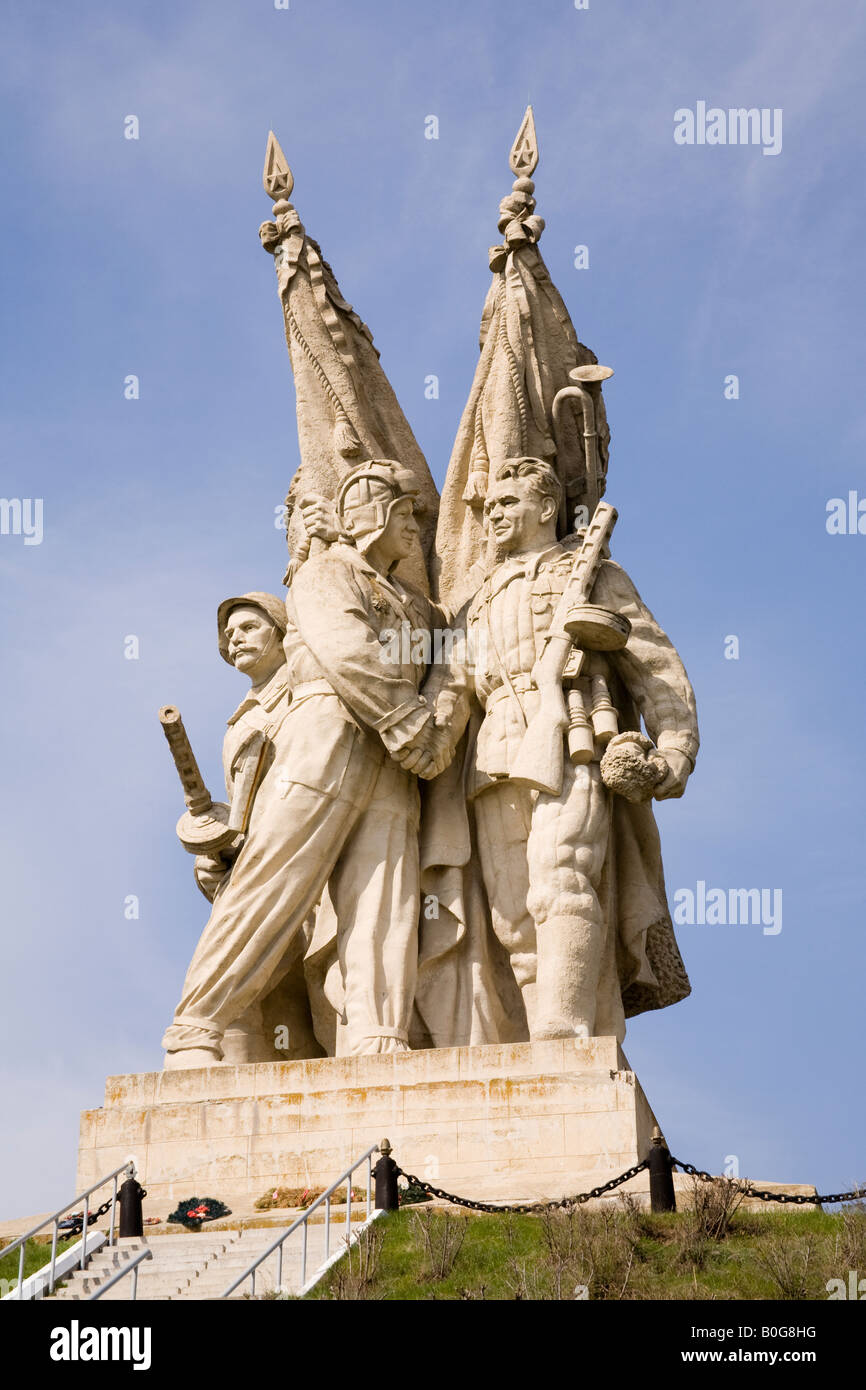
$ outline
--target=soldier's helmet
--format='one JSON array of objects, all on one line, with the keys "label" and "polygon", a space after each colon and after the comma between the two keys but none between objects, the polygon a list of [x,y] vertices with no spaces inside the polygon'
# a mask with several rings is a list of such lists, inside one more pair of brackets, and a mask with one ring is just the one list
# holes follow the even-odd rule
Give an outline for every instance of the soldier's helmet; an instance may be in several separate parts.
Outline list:
[{"label": "soldier's helmet", "polygon": [[259,609],[270,619],[277,631],[280,641],[285,637],[287,628],[287,617],[285,600],[271,594],[258,591],[253,591],[245,594],[233,596],[223,601],[218,608],[217,619],[219,652],[228,665],[233,665],[228,649],[226,626],[230,613],[237,607],[254,607]]},{"label": "soldier's helmet", "polygon": [[337,495],[336,506],[341,525],[349,540],[363,553],[380,537],[386,526],[394,503],[406,497],[411,498],[416,516],[423,510],[418,480],[412,472],[399,462],[392,460],[370,460],[351,471],[342,481]]}]

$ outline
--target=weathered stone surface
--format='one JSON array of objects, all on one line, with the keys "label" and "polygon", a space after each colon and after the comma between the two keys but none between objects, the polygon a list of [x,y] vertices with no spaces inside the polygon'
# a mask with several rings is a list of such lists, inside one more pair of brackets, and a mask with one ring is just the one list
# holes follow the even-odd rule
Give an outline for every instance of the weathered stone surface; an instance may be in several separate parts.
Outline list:
[{"label": "weathered stone surface", "polygon": [[[482,317],[481,355],[449,465],[434,537],[438,498],[430,473],[362,324],[289,200],[294,178],[273,132],[268,142],[263,183],[275,206],[258,234],[274,262],[296,392],[301,463],[287,498],[290,563],[287,602],[259,590],[224,600],[218,611],[219,653],[252,681],[250,694],[232,718],[224,747],[228,804],[211,802],[173,706],[161,712],[188,803],[177,834],[196,855],[196,881],[214,903],[163,1042],[171,1070],[326,1055],[393,1054],[479,1044],[624,1035],[626,1017],[678,1001],[690,990],[666,905],[659,849],[649,799],[682,796],[698,750],[694,696],[678,654],[608,550],[617,511],[605,502],[609,435],[602,386],[612,375],[579,340],[537,249],[545,224],[535,212],[536,132],[529,107],[509,156],[514,185],[498,207],[500,243],[488,251],[493,280]],[[429,782],[422,816],[416,776]]]},{"label": "weathered stone surface", "polygon": [[[105,1109],[82,1115],[79,1179],[83,1185],[133,1152],[145,1186],[155,1199],[182,1197],[204,1189],[230,1202],[232,1196],[255,1197],[272,1185],[327,1185],[363,1151],[387,1135],[402,1167],[468,1196],[564,1195],[607,1179],[647,1155],[654,1117],[615,1037],[598,1037],[473,1048],[211,1068],[108,1078]],[[141,1106],[142,1095],[153,1095],[152,1104]]]},{"label": "weathered stone surface", "polygon": [[[238,836],[229,846],[196,857],[196,878],[213,907],[189,966],[173,1020],[162,1038],[169,1070],[267,1060],[279,1049],[297,1057],[408,1052],[418,952],[419,874],[417,772],[428,770],[446,739],[418,690],[427,663],[409,653],[391,664],[379,638],[403,627],[427,631],[442,617],[424,595],[403,585],[394,571],[419,543],[417,475],[399,463],[379,459],[352,468],[341,482],[336,500],[341,539],[297,567],[285,605],[271,594],[251,593],[226,599],[217,610],[220,653],[251,679],[251,691],[229,722],[223,757],[231,806],[222,808]],[[164,708],[173,718],[174,753],[189,808],[181,823],[185,848],[196,847],[198,805],[210,827],[214,809],[187,744],[180,744],[174,707]]]}]

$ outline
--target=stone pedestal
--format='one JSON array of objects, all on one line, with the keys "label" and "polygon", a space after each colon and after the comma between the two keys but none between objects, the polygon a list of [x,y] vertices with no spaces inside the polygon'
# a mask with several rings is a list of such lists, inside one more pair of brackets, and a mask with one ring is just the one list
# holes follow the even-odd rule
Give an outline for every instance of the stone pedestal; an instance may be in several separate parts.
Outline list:
[{"label": "stone pedestal", "polygon": [[278,1185],[326,1187],[368,1146],[388,1136],[399,1166],[462,1196],[509,1199],[558,1197],[600,1184],[646,1156],[655,1120],[638,1082],[614,1037],[420,1051],[395,1055],[268,1063],[114,1076],[107,1079],[104,1107],[82,1114],[78,1180],[81,1189],[132,1155],[151,1200],[178,1199],[195,1194],[249,1200]]}]

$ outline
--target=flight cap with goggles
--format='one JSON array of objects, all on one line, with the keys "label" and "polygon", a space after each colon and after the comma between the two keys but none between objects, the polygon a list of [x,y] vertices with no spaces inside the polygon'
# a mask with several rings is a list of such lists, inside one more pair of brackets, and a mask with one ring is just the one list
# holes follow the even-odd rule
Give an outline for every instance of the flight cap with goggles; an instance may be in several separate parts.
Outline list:
[{"label": "flight cap with goggles", "polygon": [[373,459],[354,469],[343,479],[337,495],[336,504],[339,520],[348,539],[363,553],[384,533],[394,503],[408,497],[411,501],[416,515],[423,510],[418,480],[413,472],[397,461]]}]

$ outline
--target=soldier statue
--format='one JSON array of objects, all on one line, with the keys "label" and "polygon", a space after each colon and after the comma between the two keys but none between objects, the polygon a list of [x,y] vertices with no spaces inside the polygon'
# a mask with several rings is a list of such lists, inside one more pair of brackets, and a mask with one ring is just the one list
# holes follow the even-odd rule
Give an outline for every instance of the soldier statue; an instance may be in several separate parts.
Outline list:
[{"label": "soldier statue", "polygon": [[[560,786],[543,790],[515,772],[517,759],[542,696],[534,677],[555,610],[571,576],[578,536],[556,540],[562,489],[555,468],[538,458],[506,459],[494,467],[483,510],[495,545],[496,564],[454,623],[467,639],[453,647],[451,661],[433,667],[423,690],[449,736],[450,746],[422,776],[436,776],[446,765],[475,707],[482,711],[476,737],[470,740],[464,784],[474,817],[481,869],[495,937],[507,956],[525,1013],[525,1035],[531,1040],[604,1034],[625,1035],[623,995],[632,987],[656,983],[646,941],[647,926],[662,925],[667,915],[658,875],[644,861],[652,858],[654,825],[647,806],[631,806],[606,787],[600,766],[606,739],[593,736],[582,760],[563,759]],[[622,731],[639,731],[641,716],[656,747],[655,798],[681,797],[699,748],[693,692],[677,652],[642,601],[623,569],[608,558],[602,561],[593,589],[592,604],[628,620],[629,636],[622,649],[596,653],[575,687],[586,708],[615,716]],[[614,832],[614,804],[642,815],[635,852],[635,822],[623,826],[626,837]],[[671,932],[667,948],[679,959]]]},{"label": "soldier statue", "polygon": [[[413,474],[387,460],[368,462],[346,474],[336,505],[344,540],[310,556],[295,574],[288,596],[284,646],[288,704],[262,726],[268,741],[266,763],[252,806],[246,837],[227,880],[217,890],[211,915],[191,961],[173,1023],[163,1036],[167,1067],[207,1066],[223,1060],[223,1041],[228,1025],[263,998],[279,980],[286,959],[327,886],[334,909],[342,1002],[337,1051],[352,1053],[406,1051],[417,967],[419,798],[414,771],[429,771],[445,742],[418,690],[426,665],[409,652],[401,663],[383,659],[379,632],[406,624],[424,630],[435,621],[433,604],[391,573],[417,542],[418,489]],[[228,639],[240,657],[252,638],[237,607]],[[200,865],[199,882],[212,884],[211,870]],[[274,683],[281,667],[274,654]]]}]

